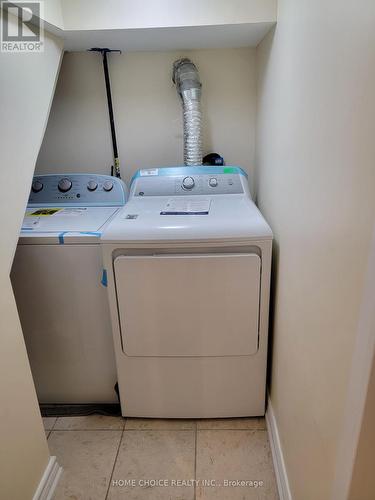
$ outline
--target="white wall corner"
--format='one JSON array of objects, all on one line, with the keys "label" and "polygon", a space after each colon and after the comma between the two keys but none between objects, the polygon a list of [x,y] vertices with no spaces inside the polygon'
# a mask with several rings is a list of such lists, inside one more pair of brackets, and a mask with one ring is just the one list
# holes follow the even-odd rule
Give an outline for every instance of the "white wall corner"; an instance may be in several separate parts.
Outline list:
[{"label": "white wall corner", "polygon": [[62,472],[63,468],[59,465],[55,456],[51,456],[42,477],[37,489],[33,497],[33,500],[52,500],[54,492]]},{"label": "white wall corner", "polygon": [[375,226],[370,249],[365,284],[358,324],[357,333],[347,394],[346,404],[337,455],[335,476],[333,484],[332,500],[345,500],[349,497],[351,483],[364,413],[373,360],[375,353],[375,311],[374,307],[375,285]]},{"label": "white wall corner", "polygon": [[268,398],[267,410],[265,415],[268,433],[272,455],[278,490],[280,500],[292,500],[286,468],[278,430],[277,423],[270,398]]}]

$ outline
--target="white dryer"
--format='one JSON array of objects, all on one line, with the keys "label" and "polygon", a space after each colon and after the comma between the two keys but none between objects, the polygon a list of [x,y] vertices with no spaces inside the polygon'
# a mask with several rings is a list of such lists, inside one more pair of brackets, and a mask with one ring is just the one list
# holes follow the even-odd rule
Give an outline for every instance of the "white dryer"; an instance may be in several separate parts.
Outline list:
[{"label": "white dryer", "polygon": [[133,177],[129,201],[105,229],[101,241],[108,278],[108,288],[122,411],[124,416],[181,418],[252,416],[264,415],[265,401],[269,294],[271,260],[272,232],[250,197],[246,172],[237,167],[176,167],[142,170]]},{"label": "white dryer", "polygon": [[69,174],[65,175],[38,175],[34,178],[11,273],[11,277],[39,403],[110,403],[118,401],[114,386],[117,380],[109,313],[99,240],[101,233],[108,222],[126,202],[127,191],[123,182],[116,178],[104,175]]}]

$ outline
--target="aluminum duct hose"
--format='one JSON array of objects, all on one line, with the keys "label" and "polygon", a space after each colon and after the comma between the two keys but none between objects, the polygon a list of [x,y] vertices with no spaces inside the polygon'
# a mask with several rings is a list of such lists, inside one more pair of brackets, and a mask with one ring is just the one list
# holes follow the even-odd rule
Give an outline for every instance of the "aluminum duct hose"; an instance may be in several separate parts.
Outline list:
[{"label": "aluminum duct hose", "polygon": [[196,66],[187,57],[174,62],[173,67],[173,81],[176,85],[177,90],[182,100],[183,111],[184,147],[184,161],[185,165],[202,165],[202,129],[201,122],[202,118],[201,107],[201,84]]}]

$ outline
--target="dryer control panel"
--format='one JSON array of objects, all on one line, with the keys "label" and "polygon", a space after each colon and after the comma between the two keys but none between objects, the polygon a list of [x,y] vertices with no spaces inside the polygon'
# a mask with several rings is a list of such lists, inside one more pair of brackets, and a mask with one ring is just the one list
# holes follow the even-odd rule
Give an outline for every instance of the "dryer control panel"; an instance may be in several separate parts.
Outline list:
[{"label": "dryer control panel", "polygon": [[94,174],[72,174],[57,175],[34,175],[28,202],[28,206],[61,206],[121,206],[127,201],[127,189],[125,184],[118,178],[106,175]]},{"label": "dryer control panel", "polygon": [[136,173],[133,179],[131,187],[131,192],[132,196],[145,196],[212,195],[242,194],[248,191],[248,186],[247,175],[243,170],[238,167],[206,167],[169,167],[141,170]]}]

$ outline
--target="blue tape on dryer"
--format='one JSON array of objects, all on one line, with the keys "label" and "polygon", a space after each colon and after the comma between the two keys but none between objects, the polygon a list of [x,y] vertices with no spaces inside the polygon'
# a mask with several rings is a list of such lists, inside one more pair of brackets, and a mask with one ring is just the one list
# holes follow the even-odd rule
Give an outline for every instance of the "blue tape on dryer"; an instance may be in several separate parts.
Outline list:
[{"label": "blue tape on dryer", "polygon": [[135,179],[139,177],[150,176],[175,176],[207,174],[209,175],[226,174],[239,174],[248,178],[248,174],[241,168],[236,166],[177,166],[173,167],[163,167],[144,169],[138,170],[133,176],[131,180],[131,185]]},{"label": "blue tape on dryer", "polygon": [[92,232],[88,231],[84,232],[81,231],[79,234],[85,235],[89,235],[99,237],[101,237],[102,233],[100,232]]},{"label": "blue tape on dryer", "polygon": [[60,233],[59,233],[58,237],[59,241],[59,244],[64,244],[64,236],[67,232],[68,234],[68,231],[64,231]]},{"label": "blue tape on dryer", "polygon": [[103,269],[102,274],[101,284],[105,287],[109,286],[108,285],[107,270],[105,269]]},{"label": "blue tape on dryer", "polygon": [[59,233],[58,237],[59,241],[59,244],[65,244],[64,236],[68,233],[72,233],[72,235],[76,234],[92,236],[99,237],[101,237],[102,233],[98,232],[84,231],[82,231],[75,233],[72,231],[64,231],[60,233]]}]

